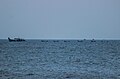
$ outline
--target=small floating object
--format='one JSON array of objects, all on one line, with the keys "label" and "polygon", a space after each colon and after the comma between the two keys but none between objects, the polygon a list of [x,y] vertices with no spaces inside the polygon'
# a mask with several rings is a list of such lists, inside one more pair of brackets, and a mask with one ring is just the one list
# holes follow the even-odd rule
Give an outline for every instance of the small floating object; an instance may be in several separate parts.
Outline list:
[{"label": "small floating object", "polygon": [[91,41],[92,42],[96,42],[93,38]]},{"label": "small floating object", "polygon": [[67,42],[65,39],[64,42]]},{"label": "small floating object", "polygon": [[77,42],[84,42],[81,40],[77,40]]},{"label": "small floating object", "polygon": [[48,40],[41,40],[41,42],[48,42]]},{"label": "small floating object", "polygon": [[64,42],[70,42],[70,40],[64,40]]},{"label": "small floating object", "polygon": [[48,40],[45,40],[45,42],[48,42]]},{"label": "small floating object", "polygon": [[43,40],[41,40],[41,42],[46,42]]},{"label": "small floating object", "polygon": [[20,42],[25,41],[25,39],[17,38],[12,39],[8,37],[9,42]]}]

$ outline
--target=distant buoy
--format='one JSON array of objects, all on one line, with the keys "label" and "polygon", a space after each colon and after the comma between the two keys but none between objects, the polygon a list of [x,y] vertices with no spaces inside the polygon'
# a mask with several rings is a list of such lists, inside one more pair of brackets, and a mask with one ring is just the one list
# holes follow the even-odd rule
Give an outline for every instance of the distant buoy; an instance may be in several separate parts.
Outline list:
[{"label": "distant buoy", "polygon": [[95,39],[92,39],[91,42],[96,42]]}]

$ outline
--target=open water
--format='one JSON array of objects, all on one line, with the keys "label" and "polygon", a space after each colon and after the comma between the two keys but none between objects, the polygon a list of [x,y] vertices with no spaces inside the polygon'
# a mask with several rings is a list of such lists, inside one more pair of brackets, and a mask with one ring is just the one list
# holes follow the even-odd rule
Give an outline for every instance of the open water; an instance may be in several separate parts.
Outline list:
[{"label": "open water", "polygon": [[24,42],[10,42],[7,40],[0,40],[0,79],[120,79],[120,41],[118,40],[96,40],[95,42],[91,42],[91,40],[84,40],[80,41],[76,40],[28,40]]}]

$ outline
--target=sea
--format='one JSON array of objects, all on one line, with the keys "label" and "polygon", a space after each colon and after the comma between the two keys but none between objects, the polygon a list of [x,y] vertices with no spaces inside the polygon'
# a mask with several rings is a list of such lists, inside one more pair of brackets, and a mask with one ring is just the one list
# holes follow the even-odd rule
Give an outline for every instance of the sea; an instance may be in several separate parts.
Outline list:
[{"label": "sea", "polygon": [[2,40],[1,38],[0,43],[0,79],[120,79],[120,40],[73,40],[28,40],[21,42],[10,42],[7,40]]}]

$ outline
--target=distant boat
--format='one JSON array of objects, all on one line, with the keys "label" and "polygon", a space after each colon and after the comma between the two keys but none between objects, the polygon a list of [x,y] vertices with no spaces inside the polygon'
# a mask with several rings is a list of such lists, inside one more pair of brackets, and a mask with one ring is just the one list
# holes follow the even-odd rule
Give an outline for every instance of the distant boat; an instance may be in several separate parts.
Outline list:
[{"label": "distant boat", "polygon": [[20,38],[16,38],[12,39],[8,37],[9,42],[18,42],[25,41],[25,40]]}]

